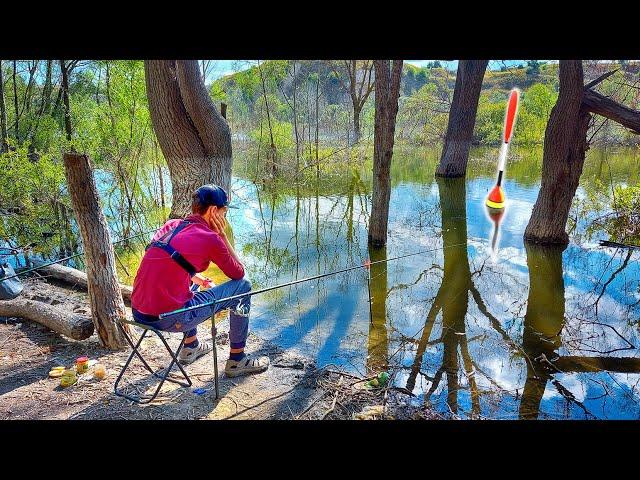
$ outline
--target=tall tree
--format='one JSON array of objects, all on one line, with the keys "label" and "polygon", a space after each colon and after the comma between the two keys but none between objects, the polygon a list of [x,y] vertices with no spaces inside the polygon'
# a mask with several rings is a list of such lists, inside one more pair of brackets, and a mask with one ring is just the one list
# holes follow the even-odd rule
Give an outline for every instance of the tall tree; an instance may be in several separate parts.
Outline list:
[{"label": "tall tree", "polygon": [[436,176],[449,177],[458,177],[465,176],[468,161],[469,151],[472,139],[481,88],[488,60],[460,60],[458,66],[454,93],[449,115],[446,136],[439,165],[436,171]]},{"label": "tall tree", "polygon": [[582,60],[560,60],[559,65],[559,93],[557,101],[551,112],[545,132],[541,187],[524,235],[525,240],[542,244],[568,244],[568,236],[565,229],[571,203],[578,185],[583,166],[587,144],[586,136],[591,116],[582,104],[584,90]]},{"label": "tall tree", "polygon": [[0,133],[1,137],[0,144],[0,153],[5,153],[8,149],[8,142],[7,119],[4,90],[4,82],[3,73],[2,60],[0,60]]},{"label": "tall tree", "polygon": [[[108,226],[100,205],[99,196],[88,155],[76,153],[72,146],[70,151],[63,153],[63,160],[67,182],[73,208],[83,241],[84,247],[89,299],[95,329],[103,345],[111,349],[118,349],[126,346],[126,341],[117,323],[126,318],[125,309],[115,267],[115,258]],[[68,66],[63,60],[59,60],[62,76],[62,91],[65,119],[65,130],[67,141],[72,142],[72,129],[70,112]]]},{"label": "tall tree", "polygon": [[551,112],[545,133],[541,187],[524,235],[525,240],[534,243],[567,245],[569,240],[565,230],[571,203],[578,186],[588,144],[586,136],[592,113],[604,116],[621,124],[636,133],[640,133],[640,113],[616,102],[592,90],[592,88],[615,72],[608,72],[584,86],[582,60],[560,60],[559,65],[559,95],[556,103]]},{"label": "tall tree", "polygon": [[374,66],[374,61],[368,60],[361,61],[355,60],[341,60],[332,62],[332,69],[338,80],[342,86],[348,93],[352,103],[353,117],[354,143],[359,141],[361,135],[360,116],[363,108],[371,92],[373,91],[375,83],[372,77]]},{"label": "tall tree", "polygon": [[231,183],[232,159],[231,134],[227,122],[218,111],[205,88],[197,60],[147,60],[145,64],[145,72],[148,102],[154,130],[170,171],[173,201],[170,217],[175,218],[181,217],[190,212],[192,192],[205,183],[216,183],[228,191]]},{"label": "tall tree", "polygon": [[391,190],[390,175],[390,170],[393,151],[394,139],[403,60],[375,60],[375,114],[372,204],[368,237],[369,244],[376,246],[382,246],[386,244],[387,239],[389,204]]}]

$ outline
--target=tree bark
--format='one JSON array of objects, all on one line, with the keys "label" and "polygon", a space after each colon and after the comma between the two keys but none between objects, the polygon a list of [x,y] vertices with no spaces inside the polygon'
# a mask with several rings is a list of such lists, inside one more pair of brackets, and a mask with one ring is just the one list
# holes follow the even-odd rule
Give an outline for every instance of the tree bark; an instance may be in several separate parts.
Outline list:
[{"label": "tree bark", "polygon": [[569,241],[565,228],[572,200],[576,191],[583,166],[587,144],[586,135],[591,116],[583,106],[584,90],[582,60],[561,60],[559,64],[560,87],[558,99],[551,112],[545,133],[541,187],[524,235],[525,240],[533,243],[566,245]]},{"label": "tree bark", "polygon": [[66,311],[62,308],[43,302],[30,299],[16,298],[16,299],[0,301],[0,316],[9,317],[18,317],[39,323],[58,333],[75,340],[83,340],[90,337],[94,331],[94,326],[90,317]]},{"label": "tree bark", "polygon": [[153,127],[170,171],[172,183],[172,202],[171,218],[180,218],[190,213],[191,195],[197,188],[206,183],[216,183],[229,193],[232,165],[232,152],[230,131],[227,122],[217,110],[204,86],[198,67],[197,61],[169,60],[145,60],[145,75],[148,101]]},{"label": "tree bark", "polygon": [[465,176],[468,161],[469,151],[473,135],[479,99],[483,78],[489,60],[460,60],[457,71],[454,93],[449,115],[446,135],[440,162],[436,172],[436,176],[449,177],[458,177]]},{"label": "tree bark", "polygon": [[393,60],[393,65],[390,72],[390,60],[375,60],[374,64],[375,68],[375,105],[374,150],[372,201],[372,209],[369,228],[368,243],[374,246],[382,246],[386,244],[387,239],[389,204],[391,190],[390,175],[390,170],[393,151],[395,128],[403,60]]},{"label": "tree bark", "polygon": [[[69,267],[57,264],[53,264],[39,269],[42,274],[64,282],[75,287],[79,287],[86,290],[88,289],[88,278],[87,274],[79,270]],[[120,291],[124,300],[130,302],[131,301],[132,287],[124,284],[119,284]],[[40,264],[44,264],[44,262],[40,262],[34,259],[33,263],[36,267]]]},{"label": "tree bark", "polygon": [[2,60],[0,60],[0,133],[1,137],[0,142],[0,153],[8,152],[8,141],[7,118],[4,89],[4,80],[3,75]]},{"label": "tree bark", "polygon": [[116,323],[126,318],[125,309],[116,274],[115,259],[109,231],[106,220],[100,206],[99,197],[88,156],[71,152],[63,155],[67,183],[73,207],[83,240],[88,286],[88,293],[94,324],[99,337],[104,346],[111,349],[118,349],[126,346],[125,339]]}]

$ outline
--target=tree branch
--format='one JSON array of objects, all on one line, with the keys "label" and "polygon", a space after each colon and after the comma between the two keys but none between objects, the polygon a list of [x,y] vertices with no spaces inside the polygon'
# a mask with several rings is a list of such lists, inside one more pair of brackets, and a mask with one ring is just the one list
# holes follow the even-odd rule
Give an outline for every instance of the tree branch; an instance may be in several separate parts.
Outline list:
[{"label": "tree branch", "polygon": [[585,90],[582,102],[584,108],[588,111],[608,118],[618,123],[631,130],[636,134],[640,134],[640,112],[627,107],[618,103],[613,100],[602,95],[592,90]]}]

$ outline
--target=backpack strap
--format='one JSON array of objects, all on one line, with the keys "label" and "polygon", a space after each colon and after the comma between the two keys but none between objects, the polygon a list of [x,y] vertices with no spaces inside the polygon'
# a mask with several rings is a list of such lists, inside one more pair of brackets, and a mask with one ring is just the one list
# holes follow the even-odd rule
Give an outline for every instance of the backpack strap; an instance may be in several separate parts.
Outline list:
[{"label": "backpack strap", "polygon": [[[170,245],[171,240],[182,230],[192,222],[183,219],[174,230],[166,233],[159,239],[149,244],[146,248],[146,250],[153,247],[160,248],[169,254],[170,258],[172,259],[192,277],[196,274],[196,270],[194,266],[184,258],[184,256]],[[170,232],[171,234],[166,242],[162,241]]]}]

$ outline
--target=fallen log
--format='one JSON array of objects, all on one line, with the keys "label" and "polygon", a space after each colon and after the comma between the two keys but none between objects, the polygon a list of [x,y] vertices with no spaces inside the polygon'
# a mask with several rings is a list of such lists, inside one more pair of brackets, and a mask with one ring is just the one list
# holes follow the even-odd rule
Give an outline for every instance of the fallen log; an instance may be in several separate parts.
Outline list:
[{"label": "fallen log", "polygon": [[49,304],[35,300],[17,297],[16,299],[0,301],[0,316],[9,317],[18,317],[39,323],[62,335],[66,336],[75,340],[82,340],[91,336],[94,331],[94,326],[90,316],[77,314]]},{"label": "fallen log", "polygon": [[[71,285],[80,287],[86,290],[88,287],[87,274],[76,269],[57,264],[53,264],[37,269],[43,275],[47,275]],[[124,300],[130,303],[132,291],[132,287],[126,285],[120,284],[120,289]],[[33,262],[35,266],[43,265],[45,263],[35,260]]]}]

